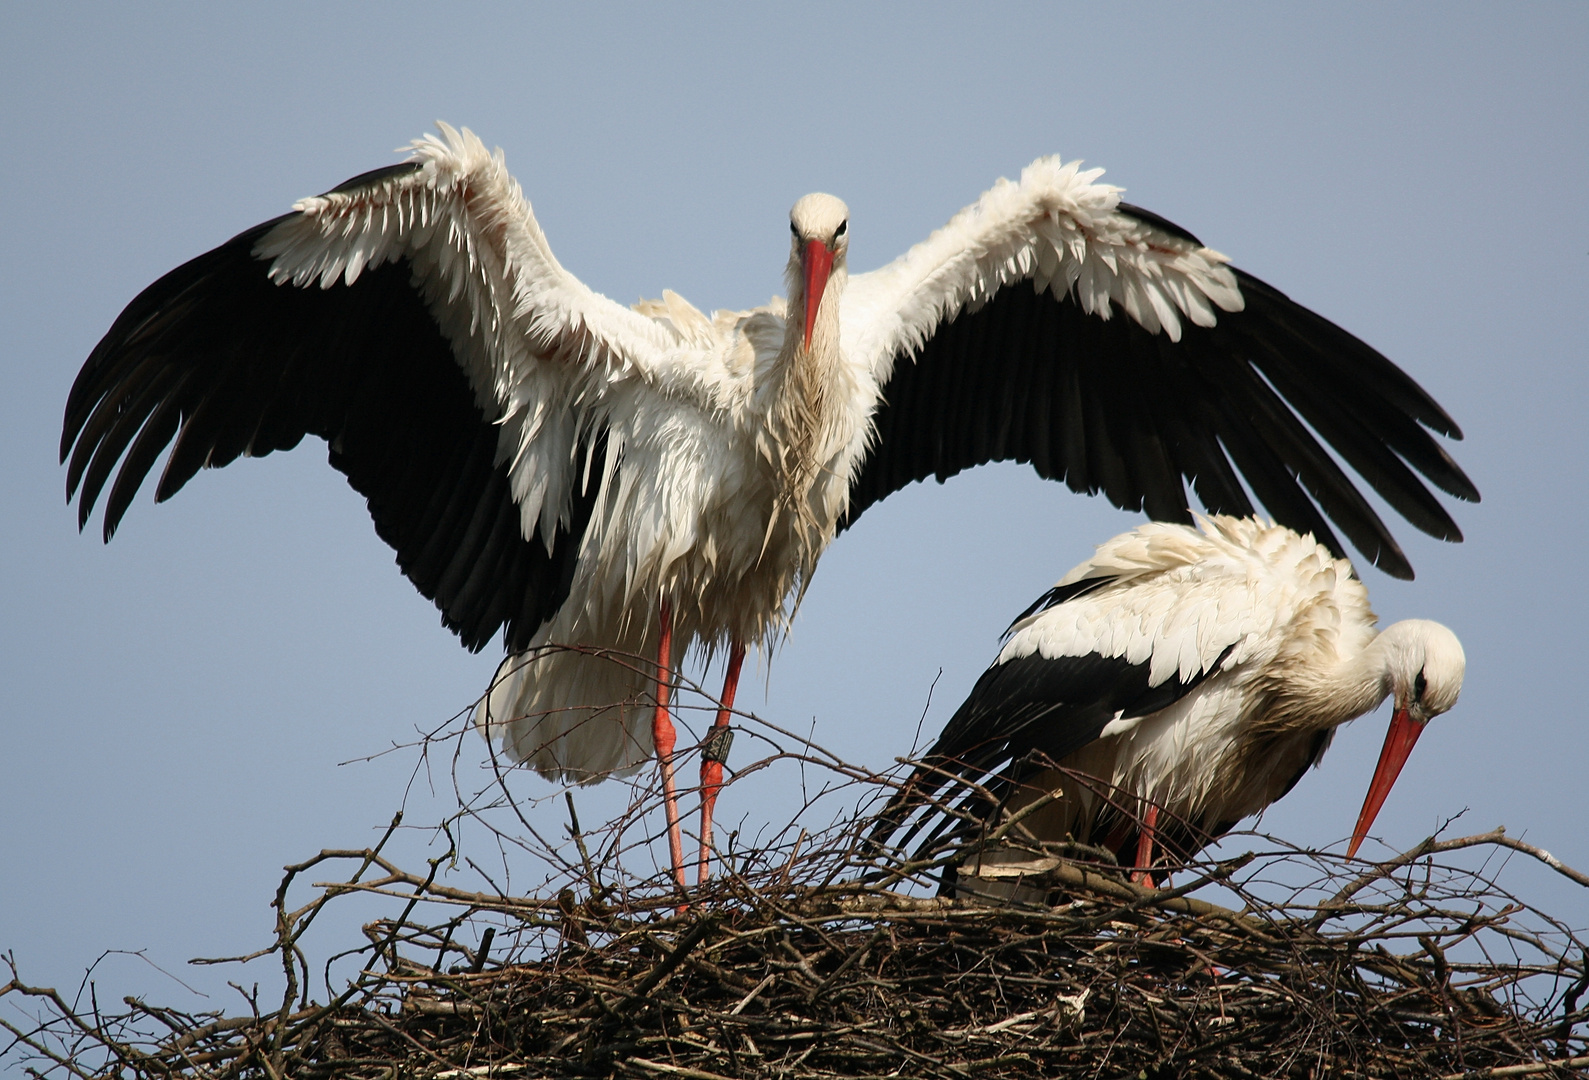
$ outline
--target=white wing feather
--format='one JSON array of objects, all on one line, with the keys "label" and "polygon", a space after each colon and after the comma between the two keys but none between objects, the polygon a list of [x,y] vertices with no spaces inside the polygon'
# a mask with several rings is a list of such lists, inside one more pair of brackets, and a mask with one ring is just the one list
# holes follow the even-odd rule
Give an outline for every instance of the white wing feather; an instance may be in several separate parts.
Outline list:
[{"label": "white wing feather", "polygon": [[[574,485],[583,469],[610,469],[635,425],[635,413],[655,404],[665,381],[670,399],[692,396],[708,407],[724,376],[719,351],[668,317],[631,310],[591,290],[559,264],[500,152],[491,153],[472,132],[440,124],[441,138],[429,134],[409,147],[419,169],[299,201],[293,215],[257,244],[255,254],[269,261],[272,280],[301,287],[355,283],[364,271],[398,259],[409,259],[415,282],[450,343],[488,419],[502,426],[498,457],[511,462],[510,474],[525,536],[539,528],[548,541],[568,514]],[[597,428],[609,430],[608,461],[579,460],[578,451]]]},{"label": "white wing feather", "polygon": [[1116,578],[1111,584],[1030,616],[1016,624],[997,661],[1001,663],[1036,652],[1049,658],[1095,654],[1150,665],[1148,685],[1155,686],[1174,676],[1184,683],[1212,666],[1234,645],[1222,668],[1261,667],[1284,642],[1286,627],[1311,609],[1313,598],[1328,596],[1343,606],[1367,606],[1366,592],[1343,559],[1339,561],[1313,539],[1258,519],[1216,516],[1198,519],[1201,530],[1171,523],[1149,523],[1100,545],[1094,556],[1060,579],[1060,586],[1103,575]]},{"label": "white wing feather", "polygon": [[1002,287],[1024,280],[1059,297],[1071,292],[1084,311],[1108,320],[1114,304],[1152,333],[1163,332],[1173,341],[1180,341],[1183,317],[1200,326],[1214,326],[1218,311],[1242,311],[1244,302],[1226,256],[1117,211],[1121,188],[1096,182],[1103,169],[1081,170],[1078,162],[1064,163],[1056,156],[1040,158],[1024,170],[1018,183],[1004,179],[905,255],[879,270],[852,277],[843,302],[843,341],[853,363],[870,371],[879,385],[889,380],[895,356],[916,351],[946,322],[965,310],[975,310]]}]

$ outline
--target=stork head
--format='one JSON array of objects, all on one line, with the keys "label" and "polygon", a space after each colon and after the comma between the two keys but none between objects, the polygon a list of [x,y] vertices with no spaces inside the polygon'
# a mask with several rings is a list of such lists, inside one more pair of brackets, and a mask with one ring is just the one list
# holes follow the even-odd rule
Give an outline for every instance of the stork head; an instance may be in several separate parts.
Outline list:
[{"label": "stork head", "polygon": [[1384,648],[1385,674],[1393,701],[1393,716],[1376,769],[1349,846],[1348,857],[1354,856],[1428,721],[1453,707],[1459,697],[1465,672],[1465,654],[1456,636],[1444,625],[1424,620],[1408,620],[1391,625],[1380,636]]},{"label": "stork head", "polygon": [[792,238],[790,291],[792,300],[797,288],[804,317],[803,347],[809,351],[816,317],[825,296],[828,282],[834,268],[845,264],[848,242],[848,208],[844,202],[833,196],[821,193],[814,193],[802,197],[791,210],[790,223]]}]

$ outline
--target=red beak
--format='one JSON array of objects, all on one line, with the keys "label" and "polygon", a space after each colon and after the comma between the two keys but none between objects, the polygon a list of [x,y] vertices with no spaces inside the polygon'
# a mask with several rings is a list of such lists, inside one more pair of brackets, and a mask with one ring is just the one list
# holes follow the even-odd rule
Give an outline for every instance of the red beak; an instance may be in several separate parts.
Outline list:
[{"label": "red beak", "polygon": [[1398,707],[1394,712],[1371,784],[1357,822],[1347,854],[1349,859],[1354,856],[1426,725],[1423,721],[1413,719],[1405,707]]},{"label": "red beak", "polygon": [[825,288],[830,274],[834,255],[821,240],[807,241],[802,253],[805,293],[804,348],[809,351],[812,333],[818,309],[825,292]]}]

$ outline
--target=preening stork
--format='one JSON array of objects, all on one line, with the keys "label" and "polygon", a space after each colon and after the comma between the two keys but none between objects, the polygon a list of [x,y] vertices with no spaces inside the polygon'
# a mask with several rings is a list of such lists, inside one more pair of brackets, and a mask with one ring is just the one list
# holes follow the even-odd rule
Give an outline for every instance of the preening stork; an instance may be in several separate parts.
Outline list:
[{"label": "preening stork", "polygon": [[[891,265],[851,277],[847,207],[829,195],[804,196],[792,211],[786,301],[706,315],[672,292],[627,308],[593,292],[561,267],[504,162],[469,132],[443,127],[402,163],[358,176],[170,272],[134,298],[87,360],[68,398],[61,450],[84,524],[108,483],[103,532],[108,541],[157,458],[170,447],[154,496],[166,500],[202,469],[295,446],[308,433],[323,438],[405,572],[471,650],[502,634],[508,656],[475,716],[485,735],[547,776],[584,782],[635,768],[654,752],[662,766],[674,873],[683,885],[667,674],[691,649],[727,649],[729,670],[713,736],[724,731],[745,649],[775,642],[830,540],[874,502],[915,481],[1006,458],[1155,518],[1188,521],[1186,479],[1211,511],[1252,513],[1240,476],[1275,516],[1342,551],[1326,516],[1374,563],[1401,577],[1412,572],[1388,530],[1314,432],[1419,529],[1456,541],[1458,526],[1413,470],[1458,499],[1479,496],[1431,432],[1460,439],[1456,424],[1413,380],[1369,346],[1239,269],[1181,228],[1126,202],[1093,171],[1045,157],[991,191]],[[711,737],[703,754],[703,875],[724,740]],[[656,658],[656,668],[612,662],[611,653]]]},{"label": "preening stork", "polygon": [[1013,826],[968,862],[965,874],[996,880],[1018,877],[1045,865],[1042,844],[1073,842],[1109,849],[1121,863],[1149,873],[1155,842],[1184,858],[1288,793],[1309,767],[1318,764],[1339,726],[1393,698],[1393,718],[1347,854],[1354,856],[1427,722],[1456,704],[1466,662],[1456,635],[1436,622],[1404,619],[1378,632],[1365,587],[1347,562],[1310,537],[1256,518],[1214,516],[1191,526],[1151,522],[1106,542],[1017,618],[1000,653],[883,814],[874,835],[892,835],[924,803],[930,807],[905,834],[906,843],[926,827],[932,840],[977,838],[936,794],[957,779],[972,784],[963,808],[986,829]]}]

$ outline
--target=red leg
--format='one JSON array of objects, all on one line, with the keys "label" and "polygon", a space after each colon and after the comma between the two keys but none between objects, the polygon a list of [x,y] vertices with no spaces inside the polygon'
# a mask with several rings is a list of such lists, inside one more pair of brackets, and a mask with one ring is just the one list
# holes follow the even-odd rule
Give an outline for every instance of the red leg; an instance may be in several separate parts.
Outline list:
[{"label": "red leg", "polygon": [[660,618],[661,633],[657,655],[656,707],[653,722],[653,739],[661,774],[672,871],[681,892],[686,886],[683,864],[682,841],[672,759],[676,743],[676,731],[669,714],[669,700],[671,673],[671,607],[665,598],[662,602]]},{"label": "red leg", "polygon": [[1150,803],[1145,809],[1139,835],[1135,864],[1140,869],[1131,875],[1131,879],[1134,883],[1151,887],[1155,883],[1150,868],[1153,858],[1155,830],[1158,813],[1158,805]]},{"label": "red leg", "polygon": [[723,768],[731,742],[729,719],[736,692],[745,650],[741,643],[735,642],[731,648],[720,706],[713,725],[702,745],[701,782],[701,842],[698,866],[698,885],[709,879],[713,813],[717,798],[722,786]]}]

